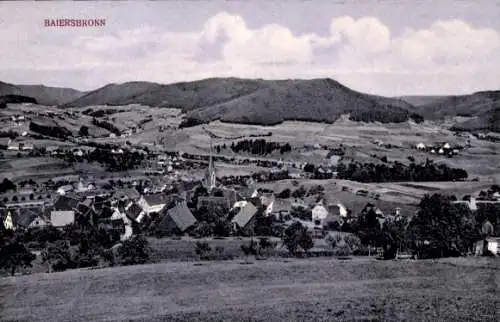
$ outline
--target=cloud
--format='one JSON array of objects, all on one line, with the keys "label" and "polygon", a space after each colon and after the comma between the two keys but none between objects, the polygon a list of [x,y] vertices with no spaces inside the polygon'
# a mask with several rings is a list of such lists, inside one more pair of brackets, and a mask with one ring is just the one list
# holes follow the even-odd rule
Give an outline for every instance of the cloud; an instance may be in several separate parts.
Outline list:
[{"label": "cloud", "polygon": [[[139,27],[119,30],[65,29],[34,27],[25,30],[18,20],[4,26],[0,31],[0,47],[10,49],[0,51],[0,78],[26,83],[46,83],[49,78],[53,85],[93,88],[112,82],[143,80],[162,82],[186,81],[209,77],[299,78],[332,77],[358,90],[387,95],[424,93],[431,94],[466,92],[500,87],[500,33],[495,29],[473,26],[462,20],[442,20],[417,29],[406,29],[396,34],[377,17],[364,17],[357,19],[348,16],[334,17],[321,35],[316,33],[296,33],[286,26],[271,23],[251,28],[239,14],[221,12],[206,20],[199,30],[181,31],[166,30],[155,25],[143,25]],[[34,79],[25,79],[31,70]]]}]

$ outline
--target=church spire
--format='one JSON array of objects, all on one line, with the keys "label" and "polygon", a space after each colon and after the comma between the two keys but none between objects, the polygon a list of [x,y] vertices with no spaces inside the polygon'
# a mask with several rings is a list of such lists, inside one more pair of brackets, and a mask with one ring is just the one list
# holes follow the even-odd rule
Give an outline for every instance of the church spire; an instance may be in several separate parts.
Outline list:
[{"label": "church spire", "polygon": [[216,182],[215,169],[213,159],[213,151],[212,136],[210,136],[210,147],[209,164],[207,180],[208,190],[211,191],[215,188]]}]

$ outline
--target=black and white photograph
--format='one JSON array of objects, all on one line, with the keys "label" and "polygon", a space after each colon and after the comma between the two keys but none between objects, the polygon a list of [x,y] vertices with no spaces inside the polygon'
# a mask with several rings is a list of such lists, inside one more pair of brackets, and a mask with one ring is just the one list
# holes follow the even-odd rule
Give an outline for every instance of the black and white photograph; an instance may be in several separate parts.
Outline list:
[{"label": "black and white photograph", "polygon": [[157,1],[0,1],[0,322],[159,321],[478,321],[500,322],[500,1],[494,0],[332,0],[168,0]]}]

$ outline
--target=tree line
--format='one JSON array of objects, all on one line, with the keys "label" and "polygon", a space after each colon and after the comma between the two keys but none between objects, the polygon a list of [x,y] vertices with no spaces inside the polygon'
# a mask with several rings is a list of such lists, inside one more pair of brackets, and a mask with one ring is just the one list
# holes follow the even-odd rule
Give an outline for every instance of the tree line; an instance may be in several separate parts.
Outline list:
[{"label": "tree line", "polygon": [[[291,145],[288,143],[283,144],[276,142],[269,142],[264,139],[256,139],[254,140],[242,140],[235,143],[233,141],[230,147],[232,151],[236,153],[241,152],[246,152],[257,155],[267,155],[275,151],[279,151],[282,154],[291,151]],[[218,147],[218,148],[220,152],[220,147]]]},{"label": "tree line", "polygon": [[383,182],[406,181],[454,181],[467,179],[468,175],[466,170],[459,168],[452,168],[444,164],[436,165],[431,160],[427,160],[424,164],[418,164],[412,163],[407,166],[397,161],[392,164],[380,164],[368,163],[352,162],[347,165],[341,162],[337,167],[337,178],[363,182]]}]

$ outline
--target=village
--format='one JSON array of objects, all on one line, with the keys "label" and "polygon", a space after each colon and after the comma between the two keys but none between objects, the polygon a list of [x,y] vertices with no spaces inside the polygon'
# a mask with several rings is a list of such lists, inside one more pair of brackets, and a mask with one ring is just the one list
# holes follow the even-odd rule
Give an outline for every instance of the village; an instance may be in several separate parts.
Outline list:
[{"label": "village", "polygon": [[[418,208],[382,207],[375,206],[381,195],[361,189],[352,193],[374,200],[354,209],[346,206],[344,201],[334,194],[326,194],[320,180],[339,178],[338,156],[343,154],[342,149],[331,149],[325,160],[337,155],[336,162],[322,161],[317,165],[278,160],[238,159],[216,155],[222,147],[211,145],[208,156],[174,152],[152,152],[147,149],[108,146],[69,148],[45,148],[36,152],[76,165],[82,162],[98,161],[112,170],[143,169],[139,175],[119,178],[105,177],[96,178],[89,174],[63,176],[43,182],[28,180],[18,183],[18,187],[7,179],[2,182],[3,195],[0,206],[0,217],[3,230],[19,233],[53,229],[62,231],[75,230],[83,231],[89,229],[101,232],[110,238],[109,247],[116,248],[137,236],[150,236],[147,238],[226,238],[232,236],[243,238],[273,238],[278,241],[274,245],[275,249],[287,249],[284,237],[291,227],[301,227],[311,242],[303,247],[289,246],[294,252],[300,250],[320,256],[337,254],[387,256],[388,248],[395,246],[392,257],[415,257],[400,239],[390,246],[366,231],[389,229],[390,225],[403,225],[406,230],[414,217],[418,217]],[[468,241],[467,254],[499,253],[499,239],[495,233],[500,224],[495,215],[500,203],[500,188],[492,186],[488,192],[483,191],[477,196],[454,196],[450,203],[463,211],[481,214],[476,225],[483,235]],[[217,175],[216,161],[237,164],[255,163],[267,170],[247,175]],[[280,181],[292,180],[296,182],[289,188],[278,191],[258,187],[261,183]],[[33,155],[32,145],[20,143],[16,148],[10,140],[4,147],[10,154],[18,150]],[[39,255],[46,249],[48,243],[32,240],[27,244],[32,252]],[[463,147],[452,147],[444,142],[437,153],[452,156]],[[300,179],[319,179],[320,183],[306,188],[298,183]],[[416,144],[415,149],[435,153],[435,147]],[[342,251],[335,251],[341,239],[344,244]],[[319,145],[311,148],[324,149]],[[351,189],[343,186],[342,191]]]}]

